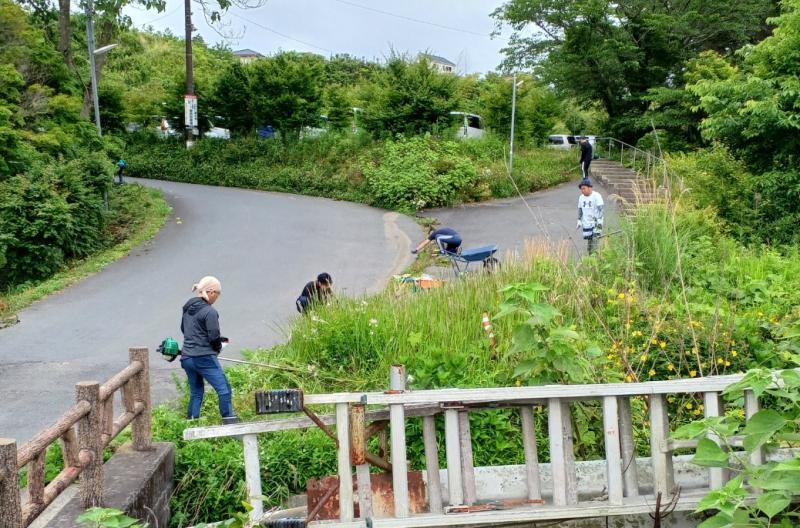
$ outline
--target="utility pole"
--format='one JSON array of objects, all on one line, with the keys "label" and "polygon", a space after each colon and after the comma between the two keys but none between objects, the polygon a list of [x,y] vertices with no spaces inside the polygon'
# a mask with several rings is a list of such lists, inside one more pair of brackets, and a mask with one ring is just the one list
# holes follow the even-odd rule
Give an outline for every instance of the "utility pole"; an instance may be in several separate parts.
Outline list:
[{"label": "utility pole", "polygon": [[93,22],[93,5],[92,0],[86,1],[86,15],[87,19],[86,24],[88,52],[90,69],[91,89],[91,94],[93,102],[95,121],[98,136],[102,136],[100,118],[96,68],[95,63],[94,33]]},{"label": "utility pole", "polygon": [[509,174],[513,175],[513,159],[514,149],[515,115],[516,90],[517,86],[516,77],[516,73],[514,73],[512,79],[512,98],[511,121],[510,143],[509,158]]},{"label": "utility pole", "polygon": [[184,98],[186,143],[187,149],[192,147],[194,142],[194,132],[197,126],[197,98],[194,92],[193,71],[192,34],[193,30],[191,6],[191,0],[184,0],[185,14],[185,44],[186,66],[186,93]]}]

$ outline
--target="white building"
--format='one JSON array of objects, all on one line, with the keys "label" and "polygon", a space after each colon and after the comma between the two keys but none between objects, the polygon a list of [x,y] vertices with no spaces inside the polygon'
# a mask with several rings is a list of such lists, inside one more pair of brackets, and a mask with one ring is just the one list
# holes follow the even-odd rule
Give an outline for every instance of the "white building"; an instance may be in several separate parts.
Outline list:
[{"label": "white building", "polygon": [[436,55],[426,54],[419,55],[430,63],[433,68],[442,73],[450,73],[455,74],[457,65],[445,58]]},{"label": "white building", "polygon": [[243,49],[241,50],[237,50],[233,52],[233,55],[238,58],[241,64],[248,64],[260,58],[264,58],[264,55],[250,49]]}]

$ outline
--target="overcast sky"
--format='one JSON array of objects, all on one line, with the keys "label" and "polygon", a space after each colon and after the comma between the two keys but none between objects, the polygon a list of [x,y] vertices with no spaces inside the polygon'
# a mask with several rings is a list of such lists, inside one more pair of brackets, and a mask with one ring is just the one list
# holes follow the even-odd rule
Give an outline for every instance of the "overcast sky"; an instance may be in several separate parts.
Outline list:
[{"label": "overcast sky", "polygon": [[[236,35],[241,38],[226,39],[207,25],[197,4],[193,4],[195,27],[207,43],[226,42],[234,50],[248,48],[266,55],[282,50],[314,52],[327,56],[341,52],[369,59],[386,57],[392,49],[415,56],[419,52],[428,50],[457,64],[459,73],[485,73],[496,69],[502,59],[500,51],[507,40],[507,33],[493,39],[489,36],[494,27],[490,14],[504,0],[404,0],[400,2],[385,0],[267,0],[262,7],[254,9],[232,8],[224,17],[227,25],[222,32]],[[158,30],[169,30],[180,36],[184,34],[183,0],[167,0],[166,10],[162,13],[128,7],[126,11],[138,28],[149,25]]]}]

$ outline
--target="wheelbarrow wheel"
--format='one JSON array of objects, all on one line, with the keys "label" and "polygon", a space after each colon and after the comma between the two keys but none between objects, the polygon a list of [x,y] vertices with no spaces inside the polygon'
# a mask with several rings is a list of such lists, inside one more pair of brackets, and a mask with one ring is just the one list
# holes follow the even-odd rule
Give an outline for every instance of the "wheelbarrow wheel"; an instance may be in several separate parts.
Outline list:
[{"label": "wheelbarrow wheel", "polygon": [[485,272],[490,273],[500,269],[501,267],[500,261],[494,257],[488,257],[483,261],[483,265]]}]

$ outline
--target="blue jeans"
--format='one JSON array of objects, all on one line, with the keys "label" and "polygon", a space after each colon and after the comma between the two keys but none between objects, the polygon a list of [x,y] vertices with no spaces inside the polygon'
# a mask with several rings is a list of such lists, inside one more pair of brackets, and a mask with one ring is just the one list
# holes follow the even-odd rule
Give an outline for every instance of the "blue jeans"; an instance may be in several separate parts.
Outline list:
[{"label": "blue jeans", "polygon": [[182,356],[181,365],[186,373],[190,389],[190,397],[187,415],[189,419],[199,418],[204,395],[204,379],[212,386],[218,395],[220,413],[223,418],[234,416],[232,405],[232,389],[215,354],[195,357]]}]

